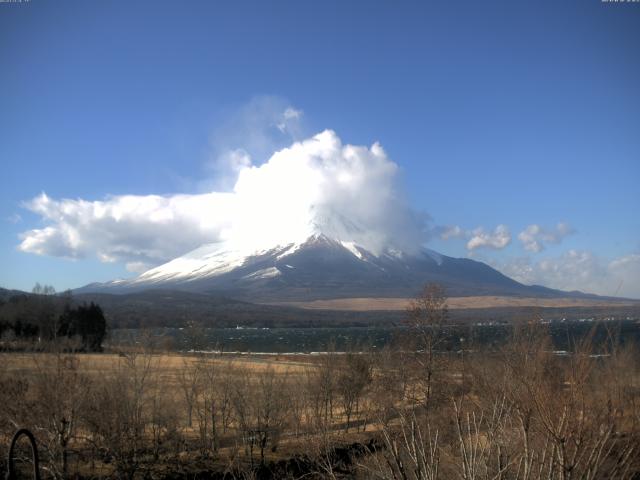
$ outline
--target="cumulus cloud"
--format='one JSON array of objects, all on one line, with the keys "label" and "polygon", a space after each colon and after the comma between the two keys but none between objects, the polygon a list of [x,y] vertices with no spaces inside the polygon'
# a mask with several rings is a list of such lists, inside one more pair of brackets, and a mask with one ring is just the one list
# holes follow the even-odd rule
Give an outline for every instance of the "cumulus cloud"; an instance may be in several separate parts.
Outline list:
[{"label": "cumulus cloud", "polygon": [[467,243],[467,248],[469,251],[473,251],[479,248],[489,248],[499,250],[504,248],[510,244],[511,240],[511,235],[509,229],[506,225],[500,224],[495,229],[493,232],[487,231],[482,227],[478,227],[471,232],[470,237]]},{"label": "cumulus cloud", "polygon": [[526,227],[523,231],[519,233],[518,238],[522,243],[525,249],[525,250],[537,253],[545,249],[546,244],[559,244],[567,236],[575,232],[573,228],[566,223],[561,222],[556,225],[555,228],[545,228],[537,224],[532,224]]},{"label": "cumulus cloud", "polygon": [[103,262],[129,262],[158,263],[179,255],[199,244],[209,242],[219,238],[220,232],[228,225],[229,219],[215,213],[224,211],[229,202],[230,194],[213,192],[208,194],[163,196],[155,195],[138,196],[132,195],[110,197],[104,200],[90,201],[79,199],[67,199],[55,200],[43,193],[25,204],[26,208],[39,215],[47,225],[45,227],[24,232],[19,247],[24,252],[77,259],[95,255]]},{"label": "cumulus cloud", "polygon": [[251,251],[304,238],[311,232],[319,230],[357,242],[375,252],[391,245],[406,251],[419,248],[425,239],[424,220],[409,208],[398,185],[398,167],[377,142],[370,147],[343,144],[334,131],[326,131],[277,151],[264,164],[257,166],[241,159],[235,162],[238,170],[237,179],[231,191],[186,195],[113,196],[103,200],[53,199],[43,193],[24,205],[43,219],[44,226],[23,233],[19,249],[25,252],[71,258],[82,258],[95,255],[103,262],[125,262],[129,270],[138,271],[176,257],[205,243],[228,241],[236,247]]},{"label": "cumulus cloud", "polygon": [[505,225],[499,224],[492,232],[480,226],[472,230],[465,230],[457,225],[444,225],[436,226],[432,228],[431,234],[445,241],[457,239],[462,239],[466,241],[466,247],[469,252],[469,255],[473,255],[476,249],[486,248],[495,250],[499,250],[503,249],[509,245],[511,241],[511,236],[509,228]]},{"label": "cumulus cloud", "polygon": [[523,257],[509,260],[503,263],[493,263],[493,265],[507,275],[522,283],[529,284],[537,284],[568,291],[576,290],[603,295],[640,298],[640,254],[631,254],[608,260],[600,257],[589,251],[570,250],[559,256],[546,258],[534,261],[529,257]]},{"label": "cumulus cloud", "polygon": [[240,219],[231,228],[230,235],[238,243],[243,243],[258,233],[264,237],[263,243],[269,245],[307,236],[310,224],[339,238],[354,240],[375,252],[391,244],[406,251],[417,248],[423,239],[420,221],[408,207],[398,185],[398,166],[390,160],[382,147],[376,142],[369,148],[364,146],[344,145],[335,133],[327,130],[303,142],[298,142],[274,154],[266,164],[241,171],[234,189],[237,200],[234,218]]}]

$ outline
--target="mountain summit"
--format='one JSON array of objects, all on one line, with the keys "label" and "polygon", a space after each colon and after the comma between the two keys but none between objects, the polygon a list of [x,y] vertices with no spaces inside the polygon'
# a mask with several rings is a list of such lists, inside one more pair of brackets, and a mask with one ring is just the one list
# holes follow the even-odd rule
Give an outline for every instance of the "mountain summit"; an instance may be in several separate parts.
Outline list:
[{"label": "mountain summit", "polygon": [[437,282],[443,285],[450,296],[494,295],[517,296],[566,296],[566,293],[536,286],[525,286],[509,278],[485,264],[474,260],[452,258],[424,248],[410,253],[390,246],[374,250],[355,241],[342,239],[349,229],[357,230],[357,226],[341,222],[331,224],[314,222],[309,225],[308,236],[291,242],[253,251],[248,250],[245,246],[226,242],[205,245],[169,262],[147,271],[136,278],[86,286],[81,291],[129,292],[151,289],[174,289],[203,293],[214,293],[259,302],[296,301],[359,297],[413,297],[426,282]]},{"label": "mountain summit", "polygon": [[254,302],[275,302],[319,300],[361,297],[388,297],[403,298],[415,296],[426,282],[437,282],[444,286],[450,296],[474,296],[478,295],[552,297],[566,296],[566,293],[536,286],[524,286],[485,264],[469,259],[459,259],[445,256],[421,246],[423,237],[419,219],[412,216],[409,210],[393,207],[393,215],[381,208],[369,208],[367,201],[354,200],[339,210],[329,203],[312,201],[277,210],[281,214],[275,217],[270,207],[259,220],[255,215],[240,215],[225,233],[223,241],[205,245],[141,274],[137,278],[90,285],[79,291],[123,293],[151,289],[180,290],[198,293],[212,293]]}]

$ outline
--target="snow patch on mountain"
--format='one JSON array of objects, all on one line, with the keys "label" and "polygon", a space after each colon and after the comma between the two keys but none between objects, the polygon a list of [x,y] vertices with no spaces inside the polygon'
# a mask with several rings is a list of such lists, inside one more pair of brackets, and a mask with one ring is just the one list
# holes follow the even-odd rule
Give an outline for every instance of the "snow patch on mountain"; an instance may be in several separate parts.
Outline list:
[{"label": "snow patch on mountain", "polygon": [[279,260],[287,256],[292,254],[296,251],[301,247],[302,243],[295,243],[291,244],[279,254],[275,257]]},{"label": "snow patch on mountain", "polygon": [[365,259],[361,251],[360,251],[358,246],[353,242],[340,241],[341,245],[343,246],[350,252],[359,259],[361,260],[365,260]]},{"label": "snow patch on mountain", "polygon": [[132,284],[141,283],[152,283],[170,280],[185,280],[206,277],[226,273],[244,264],[245,256],[239,251],[222,247],[218,244],[209,244],[201,247],[171,261],[145,272],[131,282]]},{"label": "snow patch on mountain", "polygon": [[243,277],[245,279],[252,280],[272,278],[276,277],[281,275],[281,271],[276,267],[268,267],[270,268],[261,269],[254,272]]}]

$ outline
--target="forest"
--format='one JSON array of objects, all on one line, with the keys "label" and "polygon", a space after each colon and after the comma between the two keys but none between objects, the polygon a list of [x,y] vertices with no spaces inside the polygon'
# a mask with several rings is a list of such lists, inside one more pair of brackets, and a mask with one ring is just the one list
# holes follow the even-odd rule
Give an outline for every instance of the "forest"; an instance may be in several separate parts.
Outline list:
[{"label": "forest", "polygon": [[31,294],[21,293],[12,295],[5,299],[0,298],[0,350],[41,349],[51,348],[51,345],[68,350],[97,352],[102,350],[102,345],[107,333],[107,322],[101,307],[94,302],[86,303],[75,303],[70,291],[58,296],[53,287],[37,283]]}]

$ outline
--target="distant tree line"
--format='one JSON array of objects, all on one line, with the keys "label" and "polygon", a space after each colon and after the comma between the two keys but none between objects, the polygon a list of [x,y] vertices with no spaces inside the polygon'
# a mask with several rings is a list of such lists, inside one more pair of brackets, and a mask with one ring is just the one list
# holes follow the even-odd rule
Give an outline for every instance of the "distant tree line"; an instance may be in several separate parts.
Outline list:
[{"label": "distant tree line", "polygon": [[24,293],[13,295],[4,300],[0,298],[0,345],[10,347],[12,343],[21,342],[41,343],[65,341],[69,350],[84,351],[101,351],[103,341],[106,335],[106,321],[101,307],[94,303],[75,305],[70,292],[66,292],[61,295],[57,295],[53,287],[37,283],[30,294]]}]

